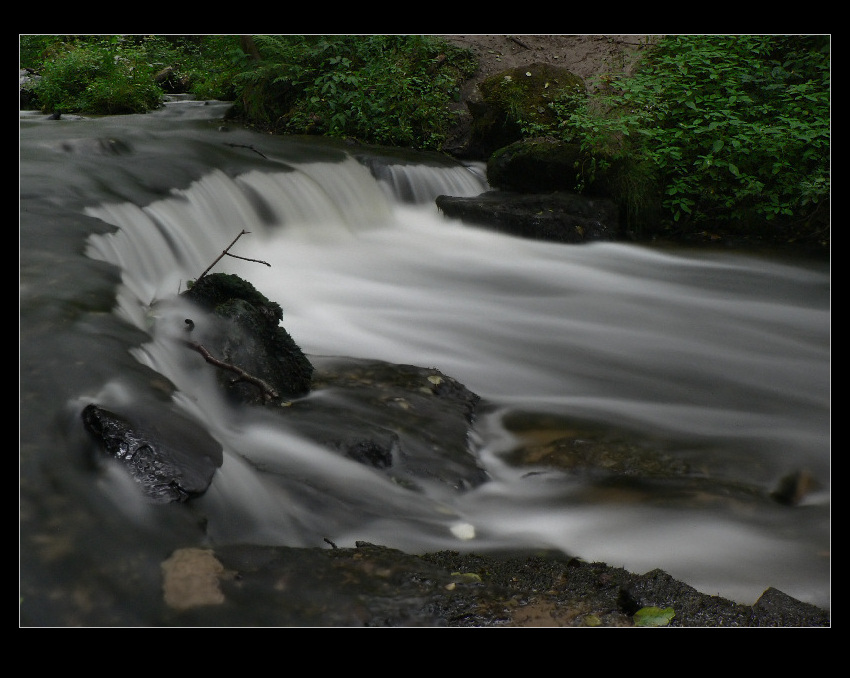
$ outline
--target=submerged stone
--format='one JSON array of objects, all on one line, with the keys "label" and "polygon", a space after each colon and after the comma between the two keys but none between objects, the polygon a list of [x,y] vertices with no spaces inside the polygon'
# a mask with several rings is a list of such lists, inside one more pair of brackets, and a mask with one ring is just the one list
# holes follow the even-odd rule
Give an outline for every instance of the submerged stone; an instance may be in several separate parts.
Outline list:
[{"label": "submerged stone", "polygon": [[293,429],[332,450],[389,476],[399,485],[417,491],[423,483],[438,482],[459,491],[482,485],[489,477],[481,466],[470,434],[480,398],[456,380],[435,369],[370,360],[335,357],[313,358],[317,365],[311,397],[293,402],[291,407],[281,409],[281,414]]}]

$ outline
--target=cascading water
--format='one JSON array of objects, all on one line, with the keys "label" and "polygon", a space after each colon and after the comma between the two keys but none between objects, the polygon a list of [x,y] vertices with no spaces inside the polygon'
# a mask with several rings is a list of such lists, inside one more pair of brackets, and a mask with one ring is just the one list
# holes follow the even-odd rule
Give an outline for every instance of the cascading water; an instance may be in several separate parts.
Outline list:
[{"label": "cascading water", "polygon": [[[84,135],[124,134],[141,167],[132,169],[133,156],[93,163],[74,154],[62,156],[88,172],[76,214],[84,221],[112,226],[89,232],[81,257],[120,272],[113,313],[132,332],[92,330],[94,321],[77,321],[69,341],[99,345],[107,356],[117,336],[137,364],[170,380],[178,388],[174,403],[208,430],[225,448],[225,461],[208,492],[197,501],[213,543],[240,541],[315,547],[325,535],[341,546],[364,540],[414,552],[544,546],[640,572],[658,567],[704,591],[751,604],[768,585],[823,607],[829,607],[829,339],[829,274],[827,266],[734,254],[697,253],[609,243],[572,246],[518,239],[444,218],[433,205],[436,194],[475,195],[487,189],[479,168],[395,162],[363,151],[243,133],[225,151],[200,108],[182,116],[171,113],[143,118],[131,134],[108,120],[80,122],[93,128]],[[360,464],[331,453],[262,416],[235,410],[219,397],[210,370],[188,360],[170,340],[186,315],[175,295],[210,265],[244,228],[243,236],[213,270],[238,274],[284,308],[283,325],[308,356],[346,356],[437,368],[494,405],[476,423],[481,459],[491,479],[477,489],[455,494],[438,485],[415,495]],[[804,467],[821,483],[801,506],[719,507],[654,499],[610,498],[591,493],[580,478],[511,467],[502,456],[516,441],[505,420],[518,413],[543,413],[630,432],[706,473],[768,489],[784,474]],[[66,412],[99,397],[119,400],[141,385],[122,370],[64,399]],[[144,507],[125,500],[118,475],[90,489],[110,495],[105,504],[143,524],[152,520]],[[160,163],[174,173],[181,151],[202,159],[185,171],[180,185],[156,187],[143,163]],[[22,289],[33,290],[51,273],[28,265],[22,261]],[[27,148],[52,143],[21,129]],[[39,295],[24,291],[21,311]]]}]

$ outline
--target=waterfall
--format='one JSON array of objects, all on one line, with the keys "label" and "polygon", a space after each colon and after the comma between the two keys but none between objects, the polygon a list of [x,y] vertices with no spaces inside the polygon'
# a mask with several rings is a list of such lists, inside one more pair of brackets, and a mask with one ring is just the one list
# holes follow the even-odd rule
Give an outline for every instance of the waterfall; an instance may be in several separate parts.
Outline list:
[{"label": "waterfall", "polygon": [[[151,390],[151,371],[176,387],[169,403],[206,428],[224,447],[224,462],[207,494],[192,503],[204,515],[210,541],[314,546],[320,534],[345,547],[360,539],[415,552],[444,549],[551,548],[640,572],[658,567],[700,589],[752,604],[768,584],[821,606],[828,603],[828,561],[817,555],[829,545],[830,401],[830,276],[825,267],[731,252],[698,252],[613,243],[574,246],[526,240],[443,217],[433,202],[438,194],[469,196],[488,190],[482,166],[402,160],[352,147],[242,133],[225,137],[207,125],[208,112],[198,105],[177,120],[154,116],[80,123],[74,134],[120,139],[127,153],[108,157],[68,151],[63,127],[42,128],[23,146],[25,187],[40,199],[22,202],[23,274],[27,333],[45,342],[27,344],[26,382],[42,401],[69,392],[60,416],[104,395],[131,403],[134,391]],[[456,494],[434,484],[416,494],[262,416],[236,410],[219,398],[210,368],[190,359],[170,341],[186,316],[177,296],[233,243],[212,271],[238,274],[283,308],[282,325],[309,357],[341,356],[434,368],[456,379],[489,403],[471,431],[490,482]],[[510,466],[504,455],[518,443],[511,421],[535,416],[557,417],[576,426],[623,432],[711,475],[767,490],[785,473],[804,466],[824,483],[800,509],[701,506],[638,493],[606,494],[582,475]],[[89,472],[76,471],[87,502],[106,506],[98,517],[124,515],[145,534],[158,531],[152,512],[123,500],[121,478],[106,474],[91,491]],[[52,468],[68,453],[44,446],[27,467]],[[68,202],[61,218],[41,218],[47,204]],[[83,255],[66,243],[82,232]],[[45,318],[63,321],[38,334]],[[114,296],[113,314],[100,310]]]}]

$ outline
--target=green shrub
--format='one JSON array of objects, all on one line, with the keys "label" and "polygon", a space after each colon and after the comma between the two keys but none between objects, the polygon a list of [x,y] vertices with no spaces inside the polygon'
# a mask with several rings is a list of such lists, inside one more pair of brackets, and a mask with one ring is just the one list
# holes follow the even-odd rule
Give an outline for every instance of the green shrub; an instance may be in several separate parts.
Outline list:
[{"label": "green shrub", "polygon": [[118,36],[106,36],[92,41],[78,39],[53,45],[41,68],[41,78],[34,89],[44,111],[60,111],[70,113],[107,114],[140,113],[159,107],[163,92],[153,81],[154,70],[142,50]]},{"label": "green shrub", "polygon": [[238,112],[246,121],[276,133],[311,134],[356,138],[365,142],[439,150],[456,119],[461,83],[477,67],[472,53],[431,36],[333,35],[307,35],[253,36],[262,58],[256,61],[243,51],[239,36],[172,36],[20,36],[21,63],[36,69],[41,77],[34,91],[44,111],[109,114],[143,112],[159,106],[163,93],[153,80],[156,72],[170,65],[176,78],[188,80],[194,96],[236,101]]},{"label": "green shrub", "polygon": [[48,35],[19,35],[19,56],[20,68],[27,68],[39,71],[49,49],[63,36]]},{"label": "green shrub", "polygon": [[175,77],[188,79],[191,91],[197,99],[216,99],[229,101],[235,99],[235,91],[233,87],[233,78],[247,67],[249,60],[240,45],[240,35],[175,35],[173,36],[150,36],[146,38],[143,46],[150,60],[161,67],[170,66],[174,69]]},{"label": "green shrub", "polygon": [[575,110],[575,98],[552,103],[555,110],[563,113],[557,132],[565,139],[579,141],[604,164],[625,158],[654,171],[658,181],[646,181],[647,186],[662,185],[662,205],[676,229],[694,231],[719,225],[755,234],[771,225],[788,230],[788,237],[828,238],[828,212],[830,152],[830,72],[828,36],[675,36],[664,38],[650,50],[635,74],[598,81],[599,88]]},{"label": "green shrub", "polygon": [[253,36],[263,59],[235,79],[241,113],[250,121],[275,131],[294,134],[321,134],[334,137],[353,137],[365,142],[439,150],[456,116],[449,104],[459,99],[459,84],[474,71],[475,63],[472,53],[428,36],[363,35],[359,36]]}]

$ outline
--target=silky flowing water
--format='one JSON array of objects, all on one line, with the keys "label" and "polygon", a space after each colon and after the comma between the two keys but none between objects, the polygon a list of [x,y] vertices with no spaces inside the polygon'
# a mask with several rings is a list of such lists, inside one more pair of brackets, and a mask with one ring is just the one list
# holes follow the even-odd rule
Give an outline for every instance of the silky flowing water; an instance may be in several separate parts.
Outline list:
[{"label": "silky flowing water", "polygon": [[[516,238],[445,218],[434,205],[436,195],[473,196],[487,189],[482,166],[436,161],[428,155],[403,157],[319,139],[274,137],[223,125],[224,103],[184,101],[149,115],[54,120],[22,112],[20,131],[21,491],[21,577],[25,586],[71,588],[75,574],[136,548],[165,557],[191,534],[184,506],[149,506],[119,469],[97,469],[84,462],[80,410],[90,401],[129,407],[153,400],[167,381],[177,387],[170,403],[201,424],[223,445],[225,458],[207,494],[191,503],[204,520],[207,544],[248,543],[320,547],[325,538],[345,547],[360,539],[417,553],[446,549],[481,552],[509,548],[548,548],[640,572],[658,567],[704,592],[752,604],[768,586],[828,609],[830,599],[830,277],[828,264],[732,252],[700,251],[611,243],[564,245]],[[336,455],[265,418],[227,404],[215,387],[211,368],[188,362],[170,338],[186,314],[175,298],[244,230],[230,252],[254,261],[225,257],[212,270],[239,274],[284,309],[283,325],[307,356],[346,356],[437,368],[492,404],[472,431],[490,480],[476,489],[456,493],[439,484],[412,493],[366,466]],[[715,478],[769,491],[788,473],[805,469],[819,484],[798,506],[638,495],[591,493],[580,475],[510,466],[503,455],[517,444],[505,422],[518,413],[552,416],[633,436]]]}]

